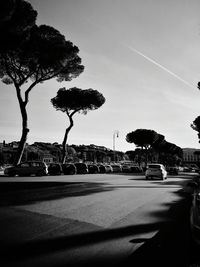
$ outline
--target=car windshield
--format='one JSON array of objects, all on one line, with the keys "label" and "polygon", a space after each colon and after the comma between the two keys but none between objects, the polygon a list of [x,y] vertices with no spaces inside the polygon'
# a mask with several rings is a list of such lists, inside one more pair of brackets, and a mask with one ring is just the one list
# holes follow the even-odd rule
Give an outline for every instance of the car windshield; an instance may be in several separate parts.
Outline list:
[{"label": "car windshield", "polygon": [[152,164],[153,165],[149,165],[148,168],[153,168],[160,169],[162,167],[160,165]]}]

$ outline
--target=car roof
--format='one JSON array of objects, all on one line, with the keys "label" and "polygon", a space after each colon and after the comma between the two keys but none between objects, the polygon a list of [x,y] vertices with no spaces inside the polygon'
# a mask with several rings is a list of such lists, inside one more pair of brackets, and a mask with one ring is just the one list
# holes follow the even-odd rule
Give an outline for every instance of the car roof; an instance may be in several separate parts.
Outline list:
[{"label": "car roof", "polygon": [[156,164],[153,163],[152,164],[148,164],[149,167],[154,166],[163,166],[163,164],[158,164],[154,163]]},{"label": "car roof", "polygon": [[164,167],[164,165],[163,164],[159,164],[155,163],[156,164],[151,163],[153,164],[148,164],[147,167],[149,168],[153,167],[151,168],[158,167]]}]

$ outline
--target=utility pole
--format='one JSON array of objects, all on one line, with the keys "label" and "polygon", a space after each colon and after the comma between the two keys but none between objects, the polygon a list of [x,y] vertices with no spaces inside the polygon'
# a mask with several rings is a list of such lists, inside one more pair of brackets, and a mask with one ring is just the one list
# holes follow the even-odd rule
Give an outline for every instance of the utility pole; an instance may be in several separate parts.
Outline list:
[{"label": "utility pole", "polygon": [[118,139],[119,135],[119,131],[117,130],[115,130],[113,134],[113,145],[114,159],[114,163],[115,161],[115,137],[117,137]]}]

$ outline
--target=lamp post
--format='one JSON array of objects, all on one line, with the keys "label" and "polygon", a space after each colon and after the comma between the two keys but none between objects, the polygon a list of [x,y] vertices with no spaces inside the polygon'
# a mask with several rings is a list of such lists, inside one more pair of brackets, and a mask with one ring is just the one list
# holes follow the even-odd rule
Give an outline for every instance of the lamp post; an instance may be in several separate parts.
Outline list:
[{"label": "lamp post", "polygon": [[119,131],[117,130],[115,130],[113,134],[113,145],[114,159],[114,163],[115,161],[115,137],[117,137],[118,139],[119,135]]}]

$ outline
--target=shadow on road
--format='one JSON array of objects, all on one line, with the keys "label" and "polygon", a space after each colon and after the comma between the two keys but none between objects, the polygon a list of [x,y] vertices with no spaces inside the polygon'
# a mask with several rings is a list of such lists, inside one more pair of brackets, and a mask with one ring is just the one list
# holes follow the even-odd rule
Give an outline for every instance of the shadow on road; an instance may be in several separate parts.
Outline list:
[{"label": "shadow on road", "polygon": [[[189,218],[191,203],[191,196],[182,192],[178,192],[183,196],[181,200],[172,204],[167,214],[170,219],[167,224],[162,225],[158,233],[152,238],[146,241],[136,252],[132,254],[128,260],[130,267],[133,262],[134,266],[138,266],[142,267],[151,266],[158,267],[162,266],[167,267],[189,267],[193,259],[193,243],[191,239],[190,227]],[[162,214],[158,213],[157,216],[162,216]]]},{"label": "shadow on road", "polygon": [[34,202],[43,201],[62,198],[79,196],[83,196],[96,193],[101,193],[99,192],[114,190],[114,188],[105,183],[78,182],[11,182],[5,182],[0,184],[0,206],[20,205],[34,203]]},{"label": "shadow on road", "polygon": [[128,236],[141,233],[146,233],[157,230],[165,223],[163,221],[158,223],[153,223],[136,225],[112,229],[101,230],[85,233],[71,235],[51,238],[52,239],[34,240],[28,241],[23,244],[18,243],[16,244],[4,245],[0,250],[2,254],[1,257],[5,258],[4,255],[7,255],[8,251],[10,254],[12,251],[12,260],[22,258],[27,258],[40,255],[41,254],[52,253],[61,250],[66,249],[70,249],[90,245],[96,244]]},{"label": "shadow on road", "polygon": [[183,181],[147,181],[147,185],[111,185],[108,183],[94,182],[96,183],[88,182],[42,182],[30,181],[28,182],[6,182],[0,183],[0,206],[5,206],[20,205],[29,204],[41,201],[46,201],[50,200],[70,197],[83,196],[98,193],[115,190],[119,188],[163,188],[163,186],[167,187],[168,184],[170,188],[178,188],[183,185]]},{"label": "shadow on road", "polygon": [[[191,238],[189,218],[191,203],[191,195],[186,193],[182,189],[174,193],[179,195],[179,200],[168,204],[169,208],[167,212],[163,211],[154,212],[153,216],[157,218],[157,222],[137,225],[133,225],[119,228],[101,230],[51,238],[47,239],[27,241],[23,243],[17,242],[14,244],[7,244],[0,242],[0,260],[6,262],[7,266],[15,266],[15,261],[19,261],[30,260],[38,257],[47,256],[60,251],[67,251],[71,249],[94,245],[105,242],[116,241],[121,238],[130,237],[129,242],[132,244],[140,244],[141,246],[128,257],[122,261],[117,261],[119,255],[115,255],[115,259],[105,256],[97,255],[95,259],[90,259],[78,265],[71,265],[66,258],[64,264],[46,265],[41,266],[55,266],[59,267],[70,266],[96,266],[114,266],[127,267],[131,266],[138,267],[145,267],[149,266],[158,267],[189,267],[196,263],[200,259],[198,255],[198,249],[194,244]],[[118,186],[111,186],[105,183],[65,183],[61,182],[27,183],[5,183],[0,186],[0,199],[1,205],[5,205],[18,204],[37,201],[45,200],[54,198],[86,195],[111,190],[115,190]],[[137,236],[153,231],[158,231],[156,235],[151,238],[140,238]],[[162,184],[173,186],[183,185],[183,182],[166,180]],[[152,185],[156,186],[160,186],[160,182],[151,181]],[[34,197],[36,191],[39,194],[35,200]],[[50,188],[51,194],[47,195]],[[34,191],[32,196],[29,191]],[[188,183],[185,180],[184,186]],[[113,261],[116,264],[112,265]]]},{"label": "shadow on road", "polygon": [[[170,185],[174,185],[178,186],[177,185],[181,187],[183,187],[187,186],[188,182],[192,180],[189,178],[188,178],[183,181],[181,177],[181,180],[171,181],[173,180],[166,180],[162,181],[162,184],[166,186],[167,185],[172,186]],[[152,181],[152,183],[156,185],[160,185],[160,182],[156,181]]]},{"label": "shadow on road", "polygon": [[[156,267],[160,266],[169,267],[189,267],[194,260],[193,244],[190,237],[189,216],[189,212],[191,204],[191,196],[181,191],[176,192],[181,198],[177,201],[170,204],[169,209],[167,213],[165,212],[157,214],[158,222],[145,224],[135,225],[113,229],[100,230],[87,233],[76,234],[69,236],[54,237],[54,238],[42,240],[34,240],[20,244],[4,244],[0,247],[1,259],[7,260],[12,265],[16,261],[35,258],[36,257],[46,255],[51,255],[56,252],[93,245],[130,236],[129,242],[133,244],[142,244],[136,251],[127,258],[122,261],[115,261],[119,258],[117,254],[115,259],[105,256],[98,255],[95,259],[90,259],[78,265],[71,265],[69,261],[66,265],[67,259],[65,263],[61,264],[55,264],[55,266],[108,266],[128,266],[141,267],[152,266]],[[149,239],[145,238],[137,238],[138,235],[158,230],[156,235]],[[9,254],[12,255],[12,259],[5,257]],[[159,219],[163,216],[163,220]],[[114,260],[115,264],[113,265],[112,264]]]}]

